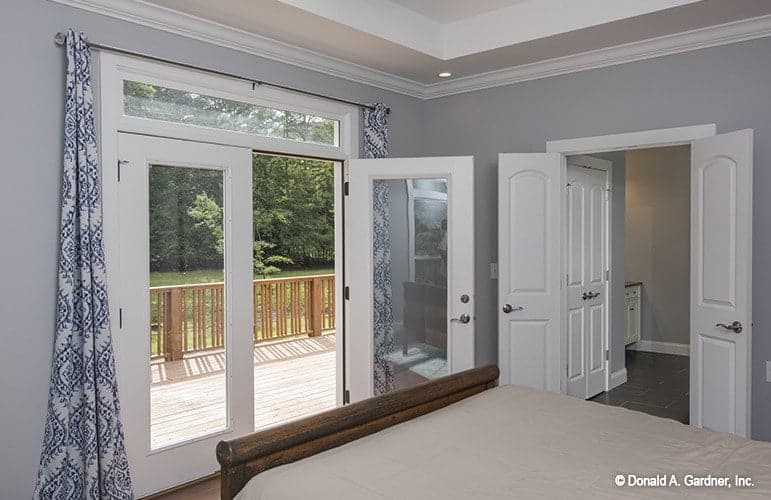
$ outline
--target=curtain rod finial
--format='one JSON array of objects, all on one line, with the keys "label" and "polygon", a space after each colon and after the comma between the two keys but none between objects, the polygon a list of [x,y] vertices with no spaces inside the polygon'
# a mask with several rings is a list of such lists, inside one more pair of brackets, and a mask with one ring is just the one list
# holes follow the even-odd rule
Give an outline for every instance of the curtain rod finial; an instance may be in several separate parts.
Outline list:
[{"label": "curtain rod finial", "polygon": [[57,32],[54,37],[54,41],[57,45],[61,46],[65,44],[66,40],[66,35],[62,32]]}]

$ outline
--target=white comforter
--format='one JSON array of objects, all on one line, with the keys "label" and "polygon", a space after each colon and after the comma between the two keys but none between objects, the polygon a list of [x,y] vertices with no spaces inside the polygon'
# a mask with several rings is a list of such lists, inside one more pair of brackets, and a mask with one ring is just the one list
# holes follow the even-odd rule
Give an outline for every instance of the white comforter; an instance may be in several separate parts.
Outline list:
[{"label": "white comforter", "polygon": [[[753,441],[730,435],[692,427],[618,407],[610,407],[565,396],[508,385],[488,391],[435,412],[304,460],[266,471],[252,479],[237,498],[243,500],[475,499],[670,498],[771,498],[771,443]],[[615,485],[617,474],[628,480],[630,474],[639,477],[660,476],[669,485],[672,477],[681,485],[632,487]],[[689,474],[698,480],[709,475],[729,478],[731,487],[702,487],[685,485]],[[753,487],[737,487],[734,475],[751,478]]]}]

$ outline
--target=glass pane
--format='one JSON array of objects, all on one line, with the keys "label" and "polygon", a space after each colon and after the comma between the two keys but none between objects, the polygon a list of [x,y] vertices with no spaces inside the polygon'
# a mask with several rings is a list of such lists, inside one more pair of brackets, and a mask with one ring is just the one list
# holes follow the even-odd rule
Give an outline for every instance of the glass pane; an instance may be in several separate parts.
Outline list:
[{"label": "glass pane", "polygon": [[253,159],[254,280],[253,285],[254,309],[254,378],[255,430],[261,429],[332,408],[336,405],[335,237],[334,198],[334,162],[274,155],[254,154]]},{"label": "glass pane", "polygon": [[155,449],[221,430],[227,427],[225,332],[224,312],[226,308],[223,277],[224,273],[223,176],[222,171],[158,165],[151,165],[149,169],[150,319],[150,360],[151,448]]},{"label": "glass pane", "polygon": [[447,185],[446,180],[442,179],[416,179],[412,181],[412,183],[414,189],[436,192],[441,193],[447,193]]},{"label": "glass pane", "polygon": [[417,198],[414,189],[408,189],[409,183],[424,182],[437,187],[447,183],[445,179],[391,179],[375,181],[373,185],[374,213],[373,221],[374,345],[374,393],[379,394],[447,375],[448,317],[447,288],[447,196],[436,198]]},{"label": "glass pane", "polygon": [[273,108],[149,84],[125,80],[123,89],[124,101],[124,115],[246,133],[268,137],[277,138],[335,146],[339,145],[338,134],[338,122],[332,119]]}]

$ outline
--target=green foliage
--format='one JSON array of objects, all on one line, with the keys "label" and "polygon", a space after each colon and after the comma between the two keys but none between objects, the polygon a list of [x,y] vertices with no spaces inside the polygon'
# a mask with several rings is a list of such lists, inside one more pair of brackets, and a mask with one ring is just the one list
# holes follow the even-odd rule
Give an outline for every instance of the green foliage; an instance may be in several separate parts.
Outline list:
[{"label": "green foliage", "polygon": [[[267,277],[287,268],[326,265],[334,262],[334,203],[333,166],[332,162],[255,154],[253,164],[253,211],[255,240],[253,250],[253,263],[256,276]],[[150,169],[150,263],[152,272],[184,272],[210,268],[223,268],[224,233],[223,226],[223,177],[221,171],[153,165]]]}]

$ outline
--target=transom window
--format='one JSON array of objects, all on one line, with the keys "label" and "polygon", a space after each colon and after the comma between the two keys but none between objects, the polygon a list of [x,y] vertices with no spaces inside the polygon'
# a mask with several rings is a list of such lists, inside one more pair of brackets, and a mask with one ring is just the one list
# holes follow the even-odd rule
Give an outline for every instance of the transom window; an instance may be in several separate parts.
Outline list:
[{"label": "transom window", "polygon": [[125,116],[150,119],[216,129],[254,134],[265,137],[291,140],[337,147],[340,141],[338,120],[223,98],[136,81],[123,80],[123,112]]}]

